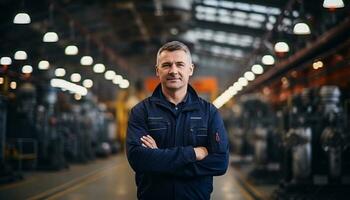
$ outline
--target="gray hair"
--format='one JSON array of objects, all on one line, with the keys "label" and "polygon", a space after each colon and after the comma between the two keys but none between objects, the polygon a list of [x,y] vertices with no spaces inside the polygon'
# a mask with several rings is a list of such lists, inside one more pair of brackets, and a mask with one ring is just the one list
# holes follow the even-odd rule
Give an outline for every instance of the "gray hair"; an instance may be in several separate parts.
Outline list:
[{"label": "gray hair", "polygon": [[184,43],[177,41],[170,41],[172,42],[168,42],[161,47],[158,51],[157,55],[156,66],[158,66],[158,61],[160,54],[164,51],[172,51],[181,50],[185,52],[188,56],[191,64],[192,62],[191,54],[189,49]]}]

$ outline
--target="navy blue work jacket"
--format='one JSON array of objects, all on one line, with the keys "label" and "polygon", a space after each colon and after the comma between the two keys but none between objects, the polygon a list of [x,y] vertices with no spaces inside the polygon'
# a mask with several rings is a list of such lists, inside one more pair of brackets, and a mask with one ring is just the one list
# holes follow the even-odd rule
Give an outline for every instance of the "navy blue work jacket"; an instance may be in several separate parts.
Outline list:
[{"label": "navy blue work jacket", "polygon": [[[135,106],[131,111],[128,124],[127,137],[126,143],[128,160],[131,166],[136,173],[137,196],[139,200],[194,200],[201,199],[205,200],[210,199],[210,195],[213,189],[213,176],[223,175],[226,171],[228,166],[228,141],[226,132],[221,118],[216,108],[211,104],[200,98],[196,93],[192,87],[188,84],[188,90],[184,101],[175,105],[166,100],[161,91],[161,85],[158,85],[151,97],[147,98]],[[140,138],[148,134],[151,135],[157,143],[158,149],[154,149],[143,147]],[[196,161],[195,153],[193,148],[199,146],[203,146],[207,148],[209,153],[207,157],[200,161]]]}]

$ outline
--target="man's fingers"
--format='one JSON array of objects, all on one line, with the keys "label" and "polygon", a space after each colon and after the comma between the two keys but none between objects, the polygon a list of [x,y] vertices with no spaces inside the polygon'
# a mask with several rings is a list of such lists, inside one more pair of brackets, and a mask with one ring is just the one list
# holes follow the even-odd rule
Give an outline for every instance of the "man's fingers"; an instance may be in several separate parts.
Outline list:
[{"label": "man's fingers", "polygon": [[146,137],[154,141],[155,142],[153,138],[149,135],[146,135]]},{"label": "man's fingers", "polygon": [[146,138],[148,138],[151,143],[153,144],[154,148],[158,148],[155,140],[149,135],[147,135]]},{"label": "man's fingers", "polygon": [[156,143],[155,140],[150,136],[149,135],[141,137],[141,140],[147,147],[152,148],[158,148]]},{"label": "man's fingers", "polygon": [[141,140],[143,143],[144,144],[148,147],[150,148],[154,148],[153,147],[152,143],[147,140],[143,137],[142,136]]}]

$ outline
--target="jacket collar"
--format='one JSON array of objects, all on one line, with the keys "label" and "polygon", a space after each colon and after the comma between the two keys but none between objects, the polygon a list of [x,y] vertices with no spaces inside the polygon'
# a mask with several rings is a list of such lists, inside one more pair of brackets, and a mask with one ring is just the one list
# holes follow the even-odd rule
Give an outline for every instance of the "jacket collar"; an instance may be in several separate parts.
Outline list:
[{"label": "jacket collar", "polygon": [[[200,99],[198,95],[191,85],[188,84],[186,96],[183,102],[185,105],[183,110],[194,110],[199,109],[199,107]],[[165,107],[169,108],[168,103],[161,89],[161,84],[158,84],[158,85],[154,91],[150,99],[152,101],[159,105],[165,106]]]}]

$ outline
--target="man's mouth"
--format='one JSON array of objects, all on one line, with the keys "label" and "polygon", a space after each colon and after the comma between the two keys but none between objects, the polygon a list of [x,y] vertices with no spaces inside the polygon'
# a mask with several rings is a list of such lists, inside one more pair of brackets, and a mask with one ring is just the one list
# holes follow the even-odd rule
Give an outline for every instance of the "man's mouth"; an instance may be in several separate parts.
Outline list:
[{"label": "man's mouth", "polygon": [[180,78],[167,78],[167,80],[174,81],[176,80],[180,80]]}]

